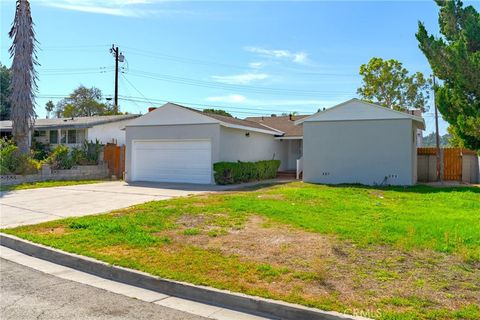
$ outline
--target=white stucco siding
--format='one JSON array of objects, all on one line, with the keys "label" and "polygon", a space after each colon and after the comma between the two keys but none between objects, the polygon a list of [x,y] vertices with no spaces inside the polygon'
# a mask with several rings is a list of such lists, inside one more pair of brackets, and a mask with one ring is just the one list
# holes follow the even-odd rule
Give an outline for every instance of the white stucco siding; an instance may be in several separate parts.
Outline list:
[{"label": "white stucco siding", "polygon": [[94,141],[97,139],[103,144],[115,142],[119,145],[125,144],[126,138],[125,130],[122,130],[129,121],[132,121],[129,119],[127,120],[119,121],[102,124],[93,126],[93,127],[88,129],[86,139],[89,141]]},{"label": "white stucco siding", "polygon": [[304,148],[303,152],[304,162],[304,181],[309,182],[332,184],[347,183],[359,183],[369,185],[384,183],[395,185],[410,185],[415,183],[415,145],[415,130],[412,125],[412,121],[408,119],[398,119],[382,120],[377,120],[304,122]]},{"label": "white stucco siding", "polygon": [[156,140],[209,140],[211,143],[211,158],[212,164],[219,161],[219,144],[220,126],[217,124],[194,124],[190,125],[173,125],[143,126],[126,126],[126,162],[125,166],[126,170],[126,181],[131,181],[132,163],[132,155],[133,141]]},{"label": "white stucco siding", "polygon": [[[275,140],[273,135],[232,128],[220,127],[220,161],[234,162],[239,161],[255,161],[276,159],[281,161],[280,171],[286,169],[288,165],[288,141]],[[249,135],[245,136],[248,131]]]}]

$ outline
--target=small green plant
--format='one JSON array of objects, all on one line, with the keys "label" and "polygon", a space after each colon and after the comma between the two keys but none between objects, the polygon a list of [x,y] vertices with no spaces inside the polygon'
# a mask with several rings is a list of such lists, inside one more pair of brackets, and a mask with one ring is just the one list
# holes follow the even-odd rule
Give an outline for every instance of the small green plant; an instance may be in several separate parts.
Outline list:
[{"label": "small green plant", "polygon": [[50,164],[51,165],[53,169],[71,169],[73,166],[75,164],[70,155],[70,151],[68,147],[64,145],[58,145],[53,149],[51,154],[48,158],[46,162]]},{"label": "small green plant", "polygon": [[89,142],[85,139],[83,146],[83,151],[85,155],[85,157],[90,164],[98,164],[100,159],[100,154],[102,150],[103,146],[97,138],[95,142],[91,141]]},{"label": "small green plant", "polygon": [[200,230],[197,228],[188,228],[190,229],[185,229],[183,232],[184,235],[191,236],[200,234]]},{"label": "small green plant", "polygon": [[40,162],[32,158],[32,154],[28,154],[24,155],[19,152],[17,147],[11,140],[0,139],[0,174],[33,174],[37,172],[40,167]]},{"label": "small green plant", "polygon": [[48,146],[42,143],[35,140],[32,140],[31,150],[32,150],[33,157],[35,160],[42,161],[48,158],[48,157],[50,153]]}]

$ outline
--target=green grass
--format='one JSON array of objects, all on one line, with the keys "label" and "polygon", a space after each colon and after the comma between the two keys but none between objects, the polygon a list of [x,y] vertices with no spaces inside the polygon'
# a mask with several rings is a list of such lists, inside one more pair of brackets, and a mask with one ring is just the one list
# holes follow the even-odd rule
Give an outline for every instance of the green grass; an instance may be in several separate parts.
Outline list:
[{"label": "green grass", "polygon": [[[467,298],[480,292],[480,188],[470,187],[437,188],[429,186],[372,188],[361,186],[326,186],[301,183],[292,183],[255,190],[190,197],[151,202],[106,214],[59,220],[36,225],[3,230],[7,233],[63,250],[96,258],[117,265],[141,270],[162,277],[292,302],[339,312],[366,313],[380,319],[469,319],[480,318],[480,307]],[[252,216],[262,217],[264,229],[282,236],[286,228],[321,235],[334,246],[340,247],[344,253],[292,263],[278,260],[257,248],[245,256],[236,248],[235,235],[246,228]],[[457,307],[448,309],[431,300],[438,294],[447,297],[461,297]],[[374,261],[362,260],[363,256],[384,250],[385,255]],[[351,280],[356,283],[348,293],[357,300],[346,299],[342,288],[348,288]],[[401,291],[401,283],[411,281],[412,292]],[[419,287],[430,296],[417,296],[415,289]],[[392,294],[388,288],[397,286],[399,291]],[[455,257],[460,263],[452,264],[448,257]],[[338,288],[328,283],[336,279]],[[440,263],[448,260],[448,268]],[[305,248],[306,252],[317,248]],[[340,277],[345,271],[348,277]]]},{"label": "green grass", "polygon": [[20,190],[31,189],[44,188],[64,186],[78,185],[87,184],[92,184],[102,182],[105,180],[67,180],[63,181],[45,181],[39,182],[25,183],[17,185],[10,186],[0,185],[0,191],[7,191]]}]

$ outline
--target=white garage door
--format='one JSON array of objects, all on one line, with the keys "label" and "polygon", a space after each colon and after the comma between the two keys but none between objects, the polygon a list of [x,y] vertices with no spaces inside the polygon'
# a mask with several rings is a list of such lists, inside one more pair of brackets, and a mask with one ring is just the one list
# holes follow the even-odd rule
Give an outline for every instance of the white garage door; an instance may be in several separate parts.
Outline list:
[{"label": "white garage door", "polygon": [[132,159],[133,173],[132,181],[139,181],[170,182],[177,182],[207,184],[211,183],[212,170],[211,153],[211,144],[209,140],[151,140],[141,141],[133,141]]}]

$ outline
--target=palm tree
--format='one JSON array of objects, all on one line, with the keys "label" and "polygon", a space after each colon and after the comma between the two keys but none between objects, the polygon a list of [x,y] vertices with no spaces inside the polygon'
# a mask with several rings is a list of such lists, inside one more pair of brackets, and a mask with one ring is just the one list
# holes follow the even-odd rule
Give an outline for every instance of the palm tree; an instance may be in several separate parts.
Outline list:
[{"label": "palm tree", "polygon": [[11,82],[11,93],[10,98],[11,104],[12,134],[20,152],[24,154],[29,152],[30,140],[30,134],[33,128],[35,115],[34,103],[35,95],[37,88],[36,82],[37,76],[35,69],[37,62],[35,33],[33,29],[33,22],[31,16],[30,5],[27,0],[17,0],[15,16],[9,35],[13,40],[12,46],[9,51],[13,60],[11,68],[12,75]]}]

